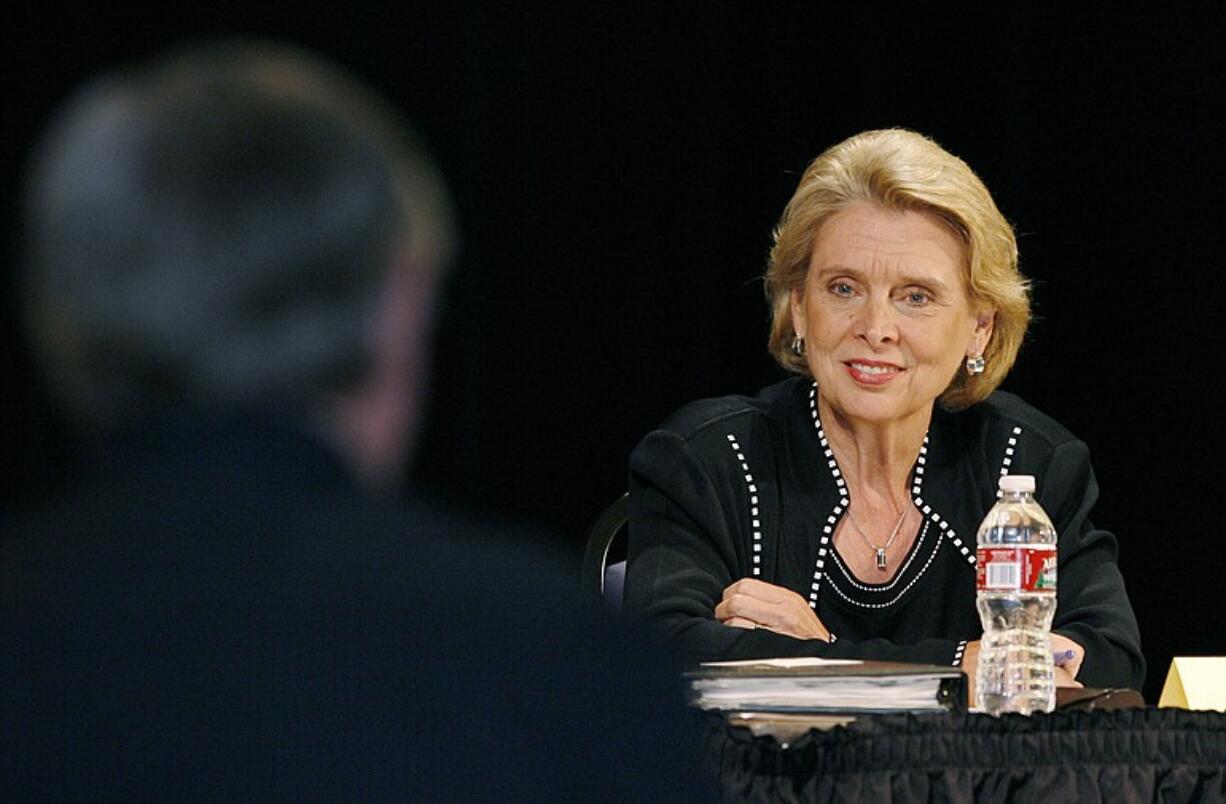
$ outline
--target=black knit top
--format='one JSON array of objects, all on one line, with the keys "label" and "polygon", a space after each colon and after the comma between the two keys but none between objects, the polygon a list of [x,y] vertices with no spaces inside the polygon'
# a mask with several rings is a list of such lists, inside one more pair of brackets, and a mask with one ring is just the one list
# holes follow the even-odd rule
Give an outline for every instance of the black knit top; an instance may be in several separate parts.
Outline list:
[{"label": "black knit top", "polygon": [[[886,583],[865,583],[850,573],[831,538],[851,499],[818,417],[815,384],[795,377],[769,387],[753,397],[727,397],[688,404],[640,443],[630,458],[630,537],[626,611],[661,627],[692,660],[808,655],[959,664],[965,643],[982,635],[975,603],[975,543],[977,527],[996,499],[998,478],[1007,473],[1035,475],[1038,500],[1052,518],[1059,536],[1058,605],[1053,628],[1086,648],[1078,679],[1088,686],[1141,688],[1145,673],[1137,626],[1116,562],[1117,540],[1088,520],[1098,492],[1085,443],[1014,395],[996,391],[988,400],[956,414],[936,408],[911,477],[910,500],[925,515],[912,548]],[[831,643],[724,626],[712,615],[725,587],[744,576],[793,589],[807,599],[836,639]]]}]

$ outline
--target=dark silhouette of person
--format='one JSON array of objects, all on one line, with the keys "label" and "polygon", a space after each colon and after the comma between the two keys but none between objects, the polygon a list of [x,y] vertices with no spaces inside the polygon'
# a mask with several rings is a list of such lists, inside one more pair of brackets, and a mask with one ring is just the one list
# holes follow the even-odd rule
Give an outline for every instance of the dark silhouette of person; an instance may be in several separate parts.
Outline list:
[{"label": "dark silhouette of person", "polygon": [[82,440],[80,468],[67,487],[6,517],[0,545],[0,789],[5,800],[693,800],[708,794],[693,753],[674,666],[577,606],[556,561],[522,529],[494,525],[412,494],[395,500],[419,421],[437,286],[456,242],[446,188],[421,143],[383,102],[332,64],[290,46],[243,40],[197,46],[94,80],[72,98],[36,149],[27,182],[22,305],[38,367]]}]

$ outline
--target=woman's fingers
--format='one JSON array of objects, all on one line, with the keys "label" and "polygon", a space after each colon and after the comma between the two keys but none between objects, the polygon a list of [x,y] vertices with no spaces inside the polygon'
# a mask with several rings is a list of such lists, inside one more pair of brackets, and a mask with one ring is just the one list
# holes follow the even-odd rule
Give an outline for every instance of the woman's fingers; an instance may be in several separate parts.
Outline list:
[{"label": "woman's fingers", "polygon": [[724,621],[724,625],[752,630],[758,627],[757,623],[748,619],[740,617],[732,617]]},{"label": "woman's fingers", "polygon": [[1054,668],[1055,676],[1055,683],[1057,687],[1074,687],[1078,688],[1083,687],[1083,684],[1077,681],[1069,671],[1064,666],[1057,666]]},{"label": "woman's fingers", "polygon": [[739,593],[729,594],[725,593],[725,598],[715,607],[715,618],[723,622],[735,617],[743,618],[768,627],[778,619],[777,610],[777,605],[749,595]]},{"label": "woman's fingers", "polygon": [[727,624],[749,622],[757,627],[766,628],[781,634],[802,639],[816,638],[829,641],[831,634],[805,600],[790,590],[752,579],[743,579],[730,585],[724,591],[722,599],[715,608],[716,619]]},{"label": "woman's fingers", "polygon": [[969,642],[965,645],[961,667],[967,678],[968,705],[975,706],[978,661],[981,645],[979,640]]},{"label": "woman's fingers", "polygon": [[767,602],[780,602],[790,595],[796,595],[789,589],[752,578],[743,578],[729,585],[723,592],[723,598],[727,600],[730,596],[739,595],[754,598]]},{"label": "woman's fingers", "polygon": [[[1072,678],[1076,678],[1084,658],[1084,648],[1080,645],[1067,637],[1053,632],[1050,638],[1053,655],[1060,655],[1058,662],[1059,666],[1063,667]],[[1067,651],[1073,651],[1073,656],[1066,658],[1062,658]]]}]

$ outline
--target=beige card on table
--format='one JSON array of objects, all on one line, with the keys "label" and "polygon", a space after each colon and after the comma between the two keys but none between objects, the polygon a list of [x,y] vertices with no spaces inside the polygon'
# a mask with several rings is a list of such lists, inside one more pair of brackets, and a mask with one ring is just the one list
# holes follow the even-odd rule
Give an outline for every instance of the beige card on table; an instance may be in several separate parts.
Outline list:
[{"label": "beige card on table", "polygon": [[1226,711],[1226,657],[1175,657],[1172,661],[1159,701],[1159,707],[1172,707],[1199,710],[1213,710]]}]

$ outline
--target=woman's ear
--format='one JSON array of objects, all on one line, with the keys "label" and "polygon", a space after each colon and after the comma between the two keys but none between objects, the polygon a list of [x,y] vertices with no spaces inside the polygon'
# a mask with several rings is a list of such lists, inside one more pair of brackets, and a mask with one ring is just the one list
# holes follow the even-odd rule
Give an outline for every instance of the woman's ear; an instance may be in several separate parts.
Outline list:
[{"label": "woman's ear", "polygon": [[976,313],[975,322],[972,338],[972,351],[968,352],[968,356],[983,356],[993,332],[996,312],[995,308],[987,307]]},{"label": "woman's ear", "polygon": [[805,336],[804,293],[804,286],[802,285],[792,289],[789,293],[789,300],[792,323],[795,335],[803,339]]}]

